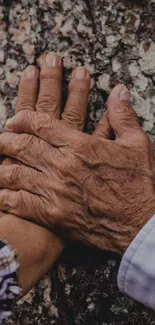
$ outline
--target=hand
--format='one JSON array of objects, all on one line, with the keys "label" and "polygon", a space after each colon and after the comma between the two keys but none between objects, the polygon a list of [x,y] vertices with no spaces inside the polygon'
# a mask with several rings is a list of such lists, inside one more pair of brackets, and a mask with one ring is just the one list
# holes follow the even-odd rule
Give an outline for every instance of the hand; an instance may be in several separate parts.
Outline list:
[{"label": "hand", "polygon": [[[136,116],[131,106],[128,90],[122,85],[118,85],[112,91],[108,100],[108,108],[92,136],[71,129],[63,120],[59,121],[44,114],[27,111],[21,112],[7,125],[7,130],[23,134],[7,133],[2,135],[0,141],[0,150],[3,154],[8,155],[21,161],[27,166],[0,167],[0,188],[6,188],[0,191],[0,205],[1,209],[18,215],[24,218],[30,219],[51,228],[69,238],[104,249],[123,253],[136,235],[153,214],[155,210],[154,167],[153,146],[138,124]],[[110,141],[111,127],[117,136],[115,141]]]},{"label": "hand", "polygon": [[[64,247],[64,243],[50,231],[36,224],[17,217],[13,215],[0,212],[0,238],[8,243],[17,253],[20,266],[18,272],[18,279],[22,289],[22,295],[26,294],[53,265],[62,252]],[[34,110],[39,109],[39,105],[35,105],[38,98],[39,72],[34,66],[29,66],[23,73],[21,79],[18,96],[18,104],[16,108],[16,114],[21,110],[27,109]],[[2,160],[3,165],[18,164],[22,164],[17,160],[7,158]],[[52,110],[51,100],[50,96],[47,105],[45,105],[44,110],[48,114],[52,115]],[[44,57],[44,63],[41,69],[45,76],[47,69],[49,74],[49,68],[45,64],[46,57]],[[42,90],[39,97],[40,102],[44,100],[45,94],[44,88],[42,84]],[[57,64],[55,70],[60,71],[60,75],[61,77],[62,65]],[[47,77],[47,81],[44,86],[48,83],[51,88],[50,82]],[[48,59],[49,57],[51,54],[48,54]]]}]

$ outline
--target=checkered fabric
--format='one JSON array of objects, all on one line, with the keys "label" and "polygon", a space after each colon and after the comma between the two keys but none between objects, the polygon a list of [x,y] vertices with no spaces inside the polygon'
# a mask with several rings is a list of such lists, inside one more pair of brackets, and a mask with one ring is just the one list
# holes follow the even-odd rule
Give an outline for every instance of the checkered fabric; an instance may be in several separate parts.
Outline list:
[{"label": "checkered fabric", "polygon": [[0,242],[0,325],[2,325],[4,320],[10,316],[12,312],[13,305],[15,301],[20,294],[21,290],[20,286],[18,285],[17,272],[19,265],[15,251],[11,248],[11,246],[1,241]]}]

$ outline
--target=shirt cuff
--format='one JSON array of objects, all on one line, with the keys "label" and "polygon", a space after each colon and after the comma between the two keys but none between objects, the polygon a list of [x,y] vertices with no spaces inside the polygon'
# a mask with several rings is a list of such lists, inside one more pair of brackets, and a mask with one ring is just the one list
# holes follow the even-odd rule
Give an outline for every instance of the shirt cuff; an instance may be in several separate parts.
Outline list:
[{"label": "shirt cuff", "polygon": [[126,294],[132,298],[155,310],[155,214],[141,230],[132,242],[125,253],[122,259],[119,270],[117,280],[120,291]]}]

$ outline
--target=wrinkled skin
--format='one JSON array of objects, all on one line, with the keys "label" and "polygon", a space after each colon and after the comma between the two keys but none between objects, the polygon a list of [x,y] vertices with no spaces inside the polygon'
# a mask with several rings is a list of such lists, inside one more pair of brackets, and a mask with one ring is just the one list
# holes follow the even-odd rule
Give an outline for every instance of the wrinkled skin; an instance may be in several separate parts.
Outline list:
[{"label": "wrinkled skin", "polygon": [[[0,209],[26,219],[32,220],[53,230],[61,236],[103,249],[115,251],[122,254],[135,236],[153,214],[155,209],[154,168],[153,146],[138,124],[136,116],[131,106],[129,93],[125,86],[119,85],[114,88],[109,97],[106,111],[93,134],[89,135],[81,132],[84,124],[85,116],[84,108],[80,112],[76,112],[76,104],[70,115],[69,105],[59,121],[59,113],[51,117],[43,112],[43,108],[46,102],[40,103],[40,113],[29,110],[20,111],[6,126],[6,133],[0,136],[0,152],[23,163],[18,165],[0,167]],[[87,103],[89,83],[85,84],[80,81],[79,92],[85,107]],[[115,142],[110,139],[111,129],[116,134]],[[59,112],[58,105],[53,97],[55,112]]]}]

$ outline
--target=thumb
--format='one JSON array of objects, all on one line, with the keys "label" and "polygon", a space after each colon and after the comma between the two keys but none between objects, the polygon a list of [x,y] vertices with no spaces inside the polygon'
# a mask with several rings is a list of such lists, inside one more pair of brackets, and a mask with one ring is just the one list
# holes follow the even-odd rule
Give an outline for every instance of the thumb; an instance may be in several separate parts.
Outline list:
[{"label": "thumb", "polygon": [[140,126],[138,122],[136,113],[135,112],[132,107],[132,105],[130,99],[130,93],[128,89],[123,84],[119,84],[112,90],[108,99],[107,108],[109,120],[111,126],[115,133],[118,137],[125,137],[132,133],[132,135],[134,130],[140,130]]}]

